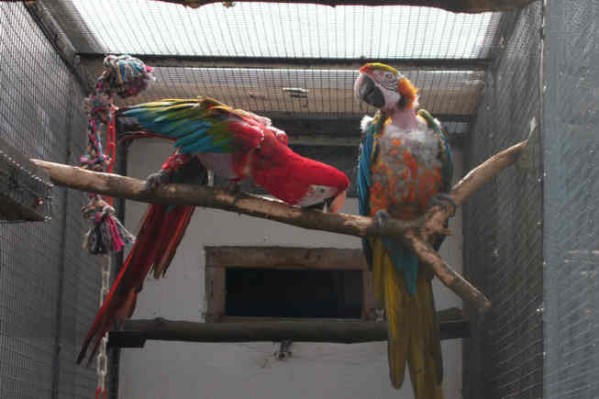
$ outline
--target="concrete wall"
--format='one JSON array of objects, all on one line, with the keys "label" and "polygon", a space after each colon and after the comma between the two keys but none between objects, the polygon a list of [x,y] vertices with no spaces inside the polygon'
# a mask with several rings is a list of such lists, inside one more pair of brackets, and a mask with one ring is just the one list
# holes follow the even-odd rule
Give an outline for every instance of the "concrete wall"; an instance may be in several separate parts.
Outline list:
[{"label": "concrete wall", "polygon": [[[284,361],[276,361],[272,355],[278,346],[273,343],[214,344],[161,342],[149,341],[143,349],[126,349],[121,352],[120,381],[120,399],[134,399],[199,398],[203,399],[268,398],[304,399],[333,398],[412,398],[411,388],[408,382],[399,393],[391,388],[388,378],[386,342],[348,345],[334,344],[292,343],[292,357]],[[205,308],[204,291],[204,245],[231,245],[360,248],[359,238],[328,233],[305,230],[273,222],[210,209],[197,209],[166,278],[160,281],[148,280],[140,297],[134,318],[161,318],[200,321]],[[157,141],[147,141],[134,144],[129,155],[129,175],[143,178],[160,167],[170,150],[169,146]],[[461,397],[461,340],[452,340],[443,342],[446,398],[453,399]],[[442,251],[446,259],[460,271],[462,266],[461,217],[459,214],[451,223],[455,234],[447,240]],[[461,305],[461,301],[450,291],[436,282],[437,305],[439,309]],[[126,221],[129,228],[136,232],[145,205],[128,202]],[[357,202],[350,198],[343,212],[357,213]],[[461,155],[457,154],[457,176],[461,175]]]}]

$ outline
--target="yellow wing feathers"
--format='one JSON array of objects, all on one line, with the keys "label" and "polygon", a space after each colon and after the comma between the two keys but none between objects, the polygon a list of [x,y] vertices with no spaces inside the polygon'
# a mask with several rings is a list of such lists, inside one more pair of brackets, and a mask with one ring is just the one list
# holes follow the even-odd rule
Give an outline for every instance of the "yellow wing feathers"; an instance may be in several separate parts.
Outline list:
[{"label": "yellow wing feathers", "polygon": [[400,388],[403,383],[405,376],[406,365],[409,365],[409,371],[416,399],[443,399],[442,385],[442,362],[438,323],[435,310],[430,276],[420,266],[417,281],[416,295],[410,295],[406,286],[403,274],[398,272],[384,250],[381,240],[375,239],[371,241],[373,252],[373,275],[374,293],[377,307],[384,307],[387,325],[388,337],[388,357],[390,377],[392,384],[395,388]]}]

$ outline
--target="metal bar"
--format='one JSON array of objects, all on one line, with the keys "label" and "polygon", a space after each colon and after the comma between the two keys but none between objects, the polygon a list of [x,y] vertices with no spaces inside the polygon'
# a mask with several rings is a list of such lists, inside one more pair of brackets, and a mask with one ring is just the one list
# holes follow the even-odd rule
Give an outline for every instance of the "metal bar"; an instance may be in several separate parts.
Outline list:
[{"label": "metal bar", "polygon": [[87,92],[91,91],[95,84],[95,82],[89,79],[83,72],[80,66],[79,60],[73,45],[62,35],[59,34],[59,29],[56,22],[49,12],[45,9],[43,5],[38,2],[24,2],[24,7],[32,18],[40,28],[44,35],[52,46],[65,65],[73,75],[79,85]]},{"label": "metal bar", "polygon": [[[120,359],[120,348],[113,348],[109,353],[109,386],[108,390],[111,399],[115,399],[119,397],[119,385],[120,381],[119,377]],[[122,175],[127,175],[128,151],[128,142],[117,144],[117,152],[115,166],[115,172]],[[118,197],[113,199],[117,218],[123,223],[125,223],[126,211],[126,200]],[[111,283],[112,285],[124,262],[124,250],[113,255],[113,262],[112,279]],[[123,129],[117,118],[116,123],[116,131],[117,137]]]},{"label": "metal bar", "polygon": [[[178,55],[132,54],[132,56],[142,59],[148,65],[155,67],[204,68],[273,68],[294,69],[311,67],[325,69],[343,69],[356,70],[367,62],[382,62],[401,69],[414,68],[420,69],[482,71],[486,70],[490,63],[490,59],[476,58],[445,59],[429,58],[395,59],[345,58],[265,57],[235,57],[213,56]],[[101,68],[105,55],[96,53],[78,53],[82,66],[94,69]]]}]

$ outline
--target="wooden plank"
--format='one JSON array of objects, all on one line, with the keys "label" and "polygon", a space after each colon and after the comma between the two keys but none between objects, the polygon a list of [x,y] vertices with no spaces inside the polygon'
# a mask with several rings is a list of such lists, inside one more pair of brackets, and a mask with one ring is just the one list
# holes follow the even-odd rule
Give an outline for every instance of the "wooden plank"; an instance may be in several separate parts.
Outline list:
[{"label": "wooden plank", "polygon": [[[283,0],[283,2],[292,3],[307,3],[332,6],[365,5],[371,6],[394,5],[414,6],[440,8],[451,12],[470,13],[479,13],[497,11],[512,11],[524,7],[535,0],[360,0],[322,0],[318,1],[314,0]],[[212,3],[222,3],[226,6],[230,6],[235,3],[243,1],[248,2],[265,1],[263,0],[240,0],[234,1],[208,0],[161,0],[161,1],[180,4],[193,8]]]},{"label": "wooden plank", "polygon": [[245,247],[232,246],[228,247],[205,247],[206,255],[206,265],[210,267],[270,268],[287,269],[340,270],[365,270],[367,266],[363,258],[362,251],[358,249],[312,248],[282,247]]},{"label": "wooden plank", "polygon": [[[478,70],[483,71],[488,68],[491,60],[484,58],[411,58],[407,59],[391,58],[379,58],[375,59],[361,58],[291,57],[262,57],[187,55],[131,54],[132,56],[143,60],[146,64],[154,67],[193,68],[276,68],[316,68],[332,70],[357,70],[367,62],[381,62],[395,67],[399,69],[438,70]],[[103,54],[91,53],[80,53],[81,64],[98,75],[102,73]]]},{"label": "wooden plank", "polygon": [[226,300],[225,296],[226,292],[225,269],[221,267],[214,267],[206,266],[205,271],[205,287],[206,311],[204,315],[206,322],[217,322],[224,316]]},{"label": "wooden plank", "polygon": [[374,295],[373,285],[372,272],[366,269],[363,273],[363,299],[362,320],[376,320],[376,303]]}]

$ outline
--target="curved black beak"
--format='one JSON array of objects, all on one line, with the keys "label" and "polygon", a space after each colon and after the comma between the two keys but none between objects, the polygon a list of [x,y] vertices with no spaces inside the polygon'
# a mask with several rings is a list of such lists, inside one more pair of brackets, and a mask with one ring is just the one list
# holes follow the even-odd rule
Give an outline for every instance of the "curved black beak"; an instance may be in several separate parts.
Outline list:
[{"label": "curved black beak", "polygon": [[384,96],[381,90],[377,87],[372,79],[368,76],[364,75],[361,80],[360,85],[358,89],[358,95],[360,99],[369,104],[375,107],[380,108],[385,105],[385,101]]}]

